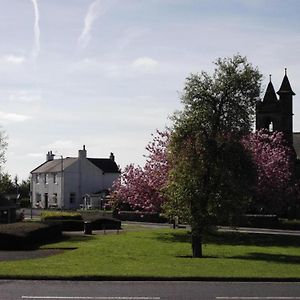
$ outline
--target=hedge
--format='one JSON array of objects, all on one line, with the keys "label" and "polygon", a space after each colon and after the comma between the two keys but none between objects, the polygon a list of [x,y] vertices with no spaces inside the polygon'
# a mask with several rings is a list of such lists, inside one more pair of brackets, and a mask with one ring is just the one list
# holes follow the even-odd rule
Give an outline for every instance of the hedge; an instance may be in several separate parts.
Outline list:
[{"label": "hedge", "polygon": [[82,220],[82,217],[80,213],[76,212],[71,212],[53,211],[45,211],[41,213],[41,219],[42,221],[61,220]]},{"label": "hedge", "polygon": [[60,238],[62,234],[62,229],[60,224],[54,223],[47,223],[49,224],[34,222],[19,222],[21,223],[1,224],[0,227],[0,238],[1,242],[0,245],[0,249],[11,250],[29,249],[33,249],[37,248],[40,244],[45,243]]},{"label": "hedge", "polygon": [[156,223],[164,223],[168,222],[168,218],[167,220],[166,218],[161,216],[159,213],[151,212],[147,212],[127,211],[118,211],[120,212],[115,212],[114,217],[120,220],[125,221],[147,222]]}]

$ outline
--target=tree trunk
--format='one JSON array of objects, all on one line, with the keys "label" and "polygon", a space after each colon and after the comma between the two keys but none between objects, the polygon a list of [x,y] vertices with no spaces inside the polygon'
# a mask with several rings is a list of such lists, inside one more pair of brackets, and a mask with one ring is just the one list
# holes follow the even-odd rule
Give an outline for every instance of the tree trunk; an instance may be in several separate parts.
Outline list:
[{"label": "tree trunk", "polygon": [[192,246],[193,258],[201,258],[202,256],[202,236],[201,232],[193,231],[192,234]]}]

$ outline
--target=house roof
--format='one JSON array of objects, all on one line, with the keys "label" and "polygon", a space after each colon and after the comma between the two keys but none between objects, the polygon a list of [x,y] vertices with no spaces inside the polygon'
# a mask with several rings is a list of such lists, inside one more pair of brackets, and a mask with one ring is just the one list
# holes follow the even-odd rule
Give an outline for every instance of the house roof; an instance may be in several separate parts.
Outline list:
[{"label": "house roof", "polygon": [[100,169],[105,173],[120,173],[120,171],[116,163],[112,159],[108,158],[87,158],[88,160]]},{"label": "house roof", "polygon": [[[60,172],[64,170],[74,163],[74,162],[78,160],[78,158],[74,158],[68,157],[63,159],[56,159],[48,161],[44,163],[35,169],[31,171],[32,174],[39,173],[53,173]],[[88,160],[105,173],[120,173],[119,169],[116,163],[112,160],[108,158],[87,158]]]},{"label": "house roof", "polygon": [[68,157],[63,159],[56,159],[48,161],[44,163],[32,171],[31,172],[32,174],[37,173],[53,173],[60,172],[63,170],[64,170],[75,162],[78,158],[72,158]]}]

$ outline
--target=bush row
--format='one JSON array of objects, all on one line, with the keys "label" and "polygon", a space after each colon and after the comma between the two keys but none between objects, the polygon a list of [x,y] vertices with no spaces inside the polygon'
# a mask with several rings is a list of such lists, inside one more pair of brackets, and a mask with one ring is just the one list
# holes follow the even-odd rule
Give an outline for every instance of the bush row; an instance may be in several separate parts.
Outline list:
[{"label": "bush row", "polygon": [[22,223],[0,224],[0,238],[1,242],[0,245],[0,249],[10,250],[27,249],[34,249],[39,245],[61,237],[62,229],[60,224],[51,223],[45,224],[46,223],[28,222],[22,222]]},{"label": "bush row", "polygon": [[42,221],[61,220],[82,220],[82,217],[80,213],[76,212],[71,212],[53,211],[43,211],[41,214],[41,219]]},{"label": "bush row", "polygon": [[99,219],[94,219],[89,221],[77,220],[65,220],[67,219],[59,220],[53,220],[50,222],[55,222],[60,225],[63,231],[83,231],[84,229],[84,223],[87,222],[91,222],[92,230],[116,229],[121,229],[121,222],[122,221],[111,218],[97,218]]},{"label": "bush row", "polygon": [[164,223],[168,222],[168,218],[167,220],[166,218],[161,216],[159,213],[151,212],[146,212],[128,211],[119,211],[114,213],[114,217],[120,220],[125,221],[147,222],[154,223]]}]

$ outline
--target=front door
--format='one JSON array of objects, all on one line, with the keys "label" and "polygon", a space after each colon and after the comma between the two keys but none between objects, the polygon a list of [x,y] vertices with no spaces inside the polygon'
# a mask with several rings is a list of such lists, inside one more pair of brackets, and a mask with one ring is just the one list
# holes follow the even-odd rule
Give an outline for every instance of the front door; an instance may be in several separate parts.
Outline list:
[{"label": "front door", "polygon": [[45,193],[44,196],[44,204],[45,202],[44,208],[47,209],[48,207],[48,193]]}]

